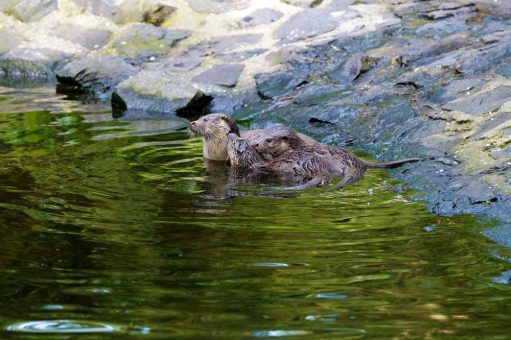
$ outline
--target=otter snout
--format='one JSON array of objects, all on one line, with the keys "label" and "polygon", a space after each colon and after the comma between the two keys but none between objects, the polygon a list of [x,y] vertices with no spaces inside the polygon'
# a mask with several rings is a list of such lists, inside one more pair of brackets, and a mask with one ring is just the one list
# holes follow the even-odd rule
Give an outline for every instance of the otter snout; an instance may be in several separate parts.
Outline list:
[{"label": "otter snout", "polygon": [[197,132],[197,125],[196,121],[192,121],[189,125],[189,129],[194,132]]}]

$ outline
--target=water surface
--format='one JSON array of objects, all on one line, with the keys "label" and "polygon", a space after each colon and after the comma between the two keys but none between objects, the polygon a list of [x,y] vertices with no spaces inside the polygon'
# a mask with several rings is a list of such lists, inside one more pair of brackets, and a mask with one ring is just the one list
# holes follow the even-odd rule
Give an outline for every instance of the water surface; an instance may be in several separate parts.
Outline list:
[{"label": "water surface", "polygon": [[343,338],[466,336],[476,338],[482,335],[507,337],[511,304],[510,287],[493,279],[510,267],[501,259],[510,253],[482,237],[479,230],[488,225],[471,216],[438,217],[428,213],[423,204],[412,200],[413,194],[383,171],[369,171],[364,180],[341,191],[309,190],[296,195],[283,194],[273,185],[232,183],[222,167],[206,169],[202,161],[200,140],[187,138],[185,119],[146,115],[113,120],[108,105],[70,101],[55,95],[52,88],[13,89],[0,86],[0,274],[0,337],[68,338],[74,334],[88,334],[90,338],[172,338],[267,338],[282,337],[312,339]]}]

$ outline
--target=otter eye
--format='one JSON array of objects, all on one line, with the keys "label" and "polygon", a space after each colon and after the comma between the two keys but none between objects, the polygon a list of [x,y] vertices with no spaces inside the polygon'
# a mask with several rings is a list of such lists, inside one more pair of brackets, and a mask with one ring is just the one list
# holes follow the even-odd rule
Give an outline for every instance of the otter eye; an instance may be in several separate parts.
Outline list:
[{"label": "otter eye", "polygon": [[265,142],[269,143],[273,140],[269,138],[265,140],[267,141]]},{"label": "otter eye", "polygon": [[287,136],[283,136],[281,139],[286,141],[287,140],[288,140]]},{"label": "otter eye", "polygon": [[206,118],[204,118],[203,121],[206,122],[209,120]]}]

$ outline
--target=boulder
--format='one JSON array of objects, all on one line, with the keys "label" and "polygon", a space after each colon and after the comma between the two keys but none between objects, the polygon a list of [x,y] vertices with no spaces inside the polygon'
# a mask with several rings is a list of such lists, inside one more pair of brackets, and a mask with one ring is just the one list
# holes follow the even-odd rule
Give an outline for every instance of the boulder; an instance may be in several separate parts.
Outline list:
[{"label": "boulder", "polygon": [[333,30],[339,26],[340,22],[333,17],[329,9],[306,9],[292,16],[273,33],[274,38],[278,39],[283,43],[293,42],[326,33]]},{"label": "boulder", "polygon": [[199,74],[192,79],[192,81],[197,82],[203,83],[223,86],[228,87],[234,87],[236,84],[240,75],[244,68],[244,64],[224,64],[215,66]]},{"label": "boulder", "polygon": [[58,8],[58,0],[22,0],[15,6],[10,11],[11,15],[12,14],[20,20],[24,22],[28,22],[35,21],[47,15]]}]

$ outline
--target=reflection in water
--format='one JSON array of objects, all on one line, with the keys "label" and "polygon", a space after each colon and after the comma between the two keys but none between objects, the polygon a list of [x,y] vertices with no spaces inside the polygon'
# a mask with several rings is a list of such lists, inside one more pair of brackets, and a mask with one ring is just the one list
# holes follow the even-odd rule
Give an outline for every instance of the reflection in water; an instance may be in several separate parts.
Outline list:
[{"label": "reflection in water", "polygon": [[189,139],[181,129],[180,118],[171,123],[157,117],[139,117],[134,121],[113,120],[103,106],[66,101],[47,91],[0,89],[0,267],[1,339],[15,332],[50,333],[113,333],[105,336],[132,334],[143,337],[202,338],[283,337],[306,338],[349,337],[439,337],[447,335],[474,337],[481,335],[506,337],[510,307],[509,287],[496,278],[508,272],[509,250],[496,246],[478,234],[481,227],[472,216],[438,217],[430,214],[383,171],[369,171],[363,181],[343,190],[331,192],[319,189],[288,194],[273,183],[243,183],[233,181],[224,164],[203,164],[200,139]]}]

